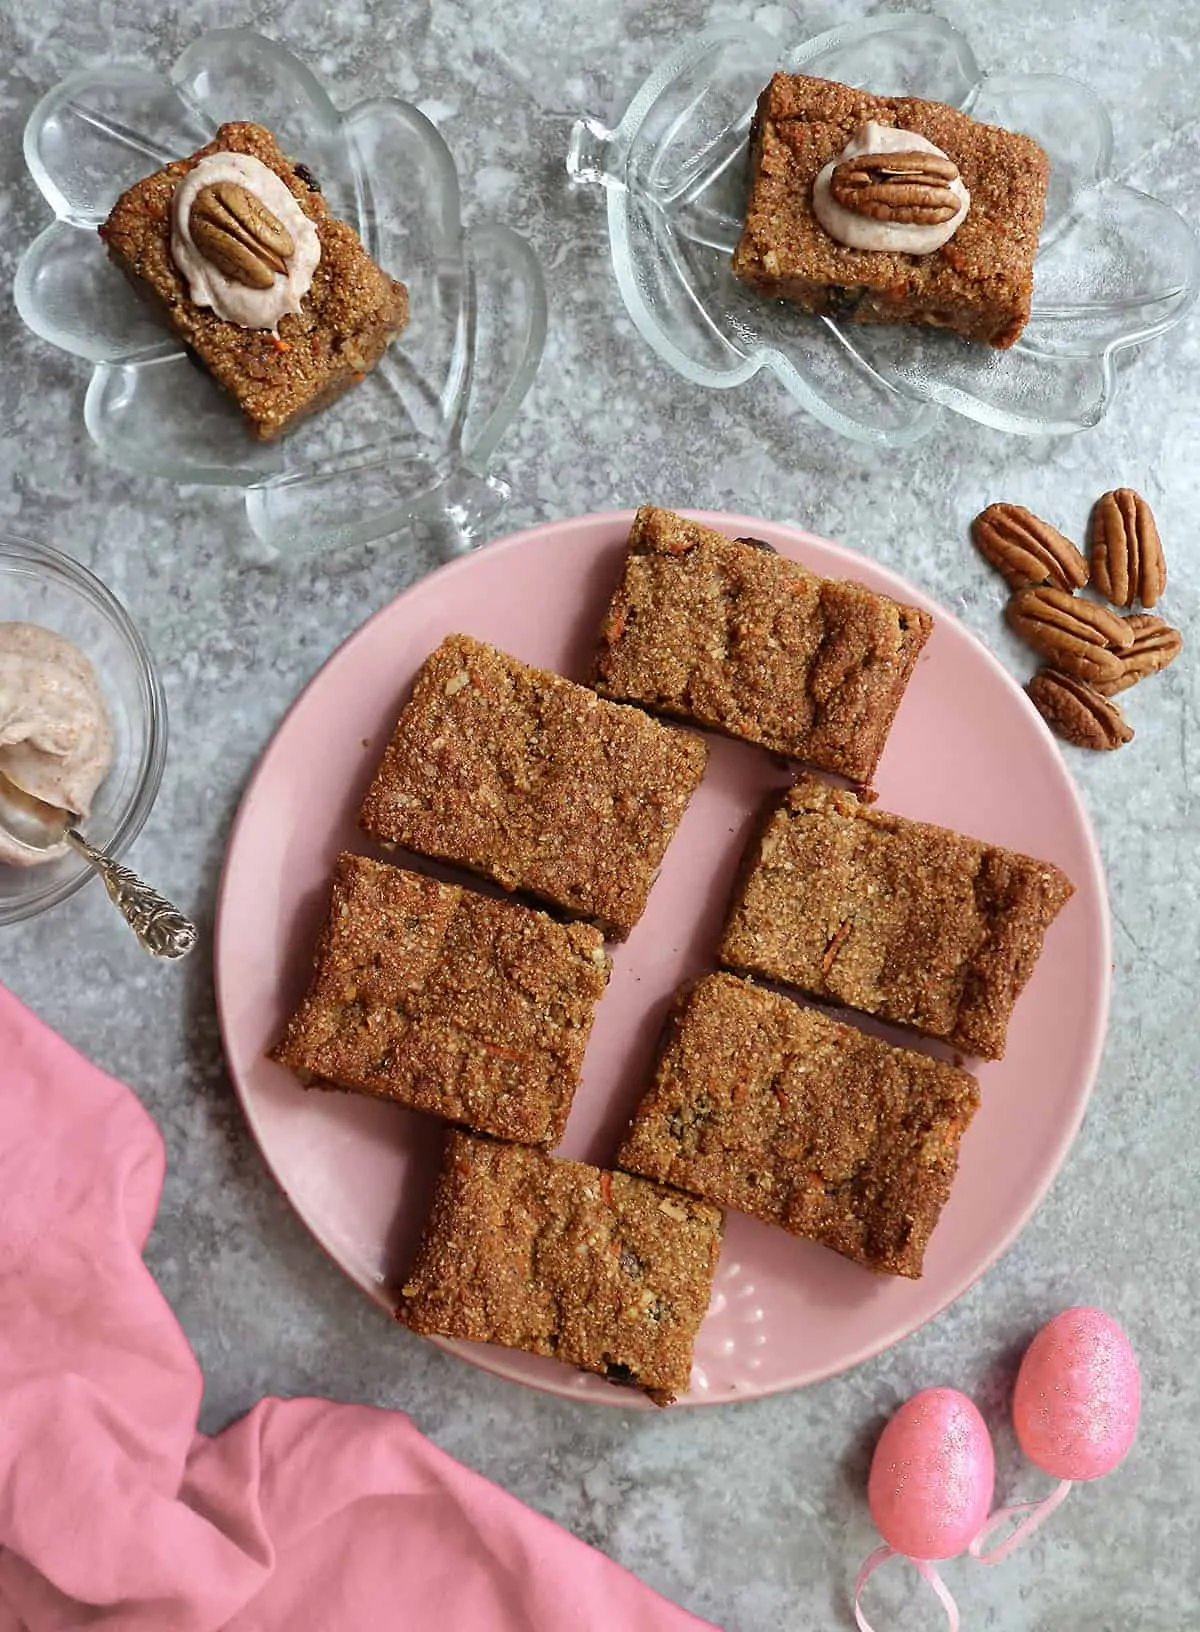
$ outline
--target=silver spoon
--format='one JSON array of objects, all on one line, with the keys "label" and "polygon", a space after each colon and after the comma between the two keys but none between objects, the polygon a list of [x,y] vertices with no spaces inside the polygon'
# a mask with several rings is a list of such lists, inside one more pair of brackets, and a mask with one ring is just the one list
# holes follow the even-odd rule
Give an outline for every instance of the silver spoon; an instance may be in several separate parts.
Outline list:
[{"label": "silver spoon", "polygon": [[169,902],[126,867],[88,843],[75,825],[78,818],[72,813],[34,797],[0,771],[0,825],[13,839],[31,849],[49,849],[65,841],[102,879],[110,897],[146,951],[157,957],[173,959],[185,956],[197,942],[197,928]]}]

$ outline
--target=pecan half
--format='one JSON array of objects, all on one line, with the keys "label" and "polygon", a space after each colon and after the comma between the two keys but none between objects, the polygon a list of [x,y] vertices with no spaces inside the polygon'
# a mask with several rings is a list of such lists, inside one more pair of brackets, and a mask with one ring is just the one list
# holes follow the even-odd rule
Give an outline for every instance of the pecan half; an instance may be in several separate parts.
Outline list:
[{"label": "pecan half", "polygon": [[1130,615],[1125,621],[1133,633],[1133,643],[1120,654],[1120,674],[1116,679],[1098,684],[1097,689],[1107,698],[1129,688],[1138,681],[1167,667],[1182,650],[1183,638],[1180,632],[1155,615],[1143,613]]},{"label": "pecan half", "polygon": [[1111,751],[1132,740],[1134,734],[1118,707],[1093,687],[1073,676],[1044,667],[1028,682],[1026,690],[1035,707],[1054,733],[1075,746],[1100,751]]},{"label": "pecan half", "polygon": [[194,245],[211,264],[230,279],[256,289],[269,289],[276,275],[286,274],[286,257],[294,253],[294,241],[284,225],[251,191],[236,182],[220,181],[201,189],[192,205],[187,225]]},{"label": "pecan half", "polygon": [[996,503],[983,510],[972,523],[972,538],[979,552],[1013,589],[1051,584],[1066,590],[1083,587],[1088,581],[1088,566],[1082,554],[1063,534],[1024,507],[1007,503]]},{"label": "pecan half", "polygon": [[1090,554],[1094,587],[1115,605],[1130,606],[1139,600],[1147,609],[1155,604],[1165,588],[1166,569],[1160,536],[1148,502],[1132,489],[1121,488],[1104,493],[1094,507],[1090,527]]},{"label": "pecan half", "polygon": [[843,160],[830,176],[830,191],[834,200],[845,208],[870,219],[888,222],[928,225],[945,223],[959,211],[960,199],[948,185],[960,177],[956,165],[940,155],[916,151],[885,153],[870,153]]},{"label": "pecan half", "polygon": [[1052,585],[1018,591],[1010,598],[1005,615],[1012,629],[1054,668],[1090,683],[1106,682],[1120,677],[1120,658],[1117,653],[1133,643],[1133,633],[1124,619],[1100,604],[1077,597]]}]

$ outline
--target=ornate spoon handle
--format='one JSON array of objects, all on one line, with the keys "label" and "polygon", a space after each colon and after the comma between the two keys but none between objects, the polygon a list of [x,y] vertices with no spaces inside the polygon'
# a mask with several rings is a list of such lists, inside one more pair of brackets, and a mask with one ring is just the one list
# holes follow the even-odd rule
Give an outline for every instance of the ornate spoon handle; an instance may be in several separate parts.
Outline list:
[{"label": "ornate spoon handle", "polygon": [[64,834],[65,841],[101,876],[110,897],[146,951],[156,957],[175,959],[185,956],[193,947],[197,938],[196,926],[175,907],[128,868],[95,848],[73,827]]}]

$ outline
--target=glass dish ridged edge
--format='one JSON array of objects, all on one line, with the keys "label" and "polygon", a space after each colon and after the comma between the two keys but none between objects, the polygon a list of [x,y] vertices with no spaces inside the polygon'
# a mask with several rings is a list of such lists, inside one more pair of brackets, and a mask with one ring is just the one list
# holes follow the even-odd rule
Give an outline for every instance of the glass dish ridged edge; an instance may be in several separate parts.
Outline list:
[{"label": "glass dish ridged edge", "polygon": [[[1186,316],[1200,291],[1200,243],[1177,211],[1112,178],[1112,124],[1088,87],[1055,75],[984,75],[963,35],[936,16],[905,13],[836,28],[795,47],[752,23],[719,24],[679,46],[640,88],[614,129],[589,114],[575,120],[567,154],[567,172],[575,185],[604,187],[613,270],[631,320],[654,350],[684,377],[707,388],[736,388],[766,368],[813,417],[840,433],[875,445],[903,447],[928,433],[946,410],[1015,435],[1077,432],[1099,422],[1114,400],[1117,354],[1163,335]],[[1034,314],[1018,346],[1000,353],[937,331],[837,323],[755,295],[734,281],[728,261],[740,230],[747,140],[757,94],[777,69],[834,79],[889,95],[914,95],[955,106],[975,118],[1028,132],[1052,155],[1051,193],[1035,271]]]}]

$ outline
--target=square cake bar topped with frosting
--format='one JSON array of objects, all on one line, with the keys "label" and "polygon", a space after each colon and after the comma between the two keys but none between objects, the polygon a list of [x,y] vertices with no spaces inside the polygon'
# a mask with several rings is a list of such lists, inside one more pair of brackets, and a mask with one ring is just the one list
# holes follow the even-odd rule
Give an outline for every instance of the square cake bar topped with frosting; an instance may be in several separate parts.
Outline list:
[{"label": "square cake bar topped with frosting", "polygon": [[974,120],[947,105],[911,98],[890,98],[809,76],[776,74],[759,99],[751,137],[751,179],[743,231],[733,258],[733,272],[764,295],[792,300],[809,311],[852,322],[916,324],[943,328],[1002,349],[1014,345],[1030,316],[1033,268],[1045,207],[1050,159],[1031,138]]},{"label": "square cake bar topped with frosting", "polygon": [[408,322],[408,290],[376,266],[351,227],[331,214],[311,173],[284,156],[270,132],[254,123],[223,124],[211,144],[149,175],[122,194],[99,231],[110,256],[138,291],[156,306],[194,359],[238,403],[255,437],[271,441],[305,416],[328,405],[365,376]]}]

